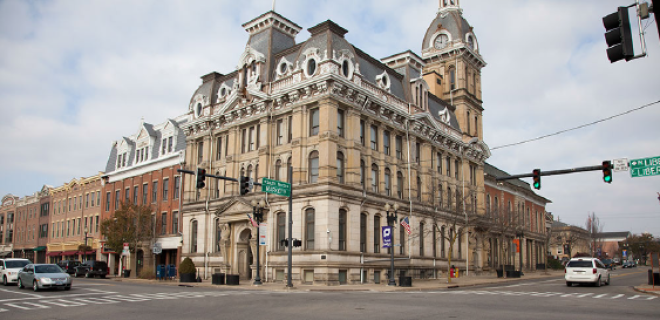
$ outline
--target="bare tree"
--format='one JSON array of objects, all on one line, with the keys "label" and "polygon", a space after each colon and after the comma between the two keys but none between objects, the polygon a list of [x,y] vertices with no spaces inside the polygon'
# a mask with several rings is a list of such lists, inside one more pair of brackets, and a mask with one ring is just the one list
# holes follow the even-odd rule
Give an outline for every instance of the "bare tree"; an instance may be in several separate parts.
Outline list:
[{"label": "bare tree", "polygon": [[588,233],[590,241],[590,249],[592,257],[596,256],[595,253],[596,249],[602,244],[602,239],[598,236],[602,233],[603,227],[600,222],[600,219],[592,212],[588,217],[586,221],[586,229]]}]

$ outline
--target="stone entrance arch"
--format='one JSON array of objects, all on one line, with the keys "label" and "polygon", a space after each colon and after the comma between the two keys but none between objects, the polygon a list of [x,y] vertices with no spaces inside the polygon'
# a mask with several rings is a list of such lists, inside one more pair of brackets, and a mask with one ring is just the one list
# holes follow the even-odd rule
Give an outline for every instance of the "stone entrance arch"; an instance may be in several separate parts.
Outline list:
[{"label": "stone entrance arch", "polygon": [[250,244],[252,236],[251,228],[246,228],[240,232],[236,244],[236,254],[235,256],[237,260],[235,264],[237,266],[237,270],[233,270],[238,273],[241,279],[248,280],[252,278],[251,266],[253,263],[253,256],[251,246]]}]

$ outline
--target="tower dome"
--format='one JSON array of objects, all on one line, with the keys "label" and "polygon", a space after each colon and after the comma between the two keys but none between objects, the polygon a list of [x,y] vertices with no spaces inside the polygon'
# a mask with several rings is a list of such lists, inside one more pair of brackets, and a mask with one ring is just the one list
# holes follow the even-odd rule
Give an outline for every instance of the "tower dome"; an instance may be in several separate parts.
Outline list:
[{"label": "tower dome", "polygon": [[422,57],[425,58],[440,54],[453,49],[467,48],[475,54],[479,56],[479,48],[477,39],[471,26],[463,16],[460,6],[460,0],[439,0],[439,7],[437,15],[428,28],[422,44]]}]

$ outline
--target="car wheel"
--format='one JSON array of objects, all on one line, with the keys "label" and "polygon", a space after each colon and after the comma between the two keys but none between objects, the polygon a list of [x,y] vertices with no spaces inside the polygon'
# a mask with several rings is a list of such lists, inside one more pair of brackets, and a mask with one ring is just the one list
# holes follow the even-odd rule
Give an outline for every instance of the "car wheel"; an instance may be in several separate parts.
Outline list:
[{"label": "car wheel", "polygon": [[596,288],[597,287],[600,287],[601,285],[601,278],[599,277],[595,283]]},{"label": "car wheel", "polygon": [[568,281],[566,281],[566,286],[568,287],[572,287],[573,283]]},{"label": "car wheel", "polygon": [[19,276],[18,283],[18,288],[20,289],[24,288],[22,281]]},{"label": "car wheel", "polygon": [[3,276],[3,284],[4,286],[8,286],[7,277],[5,276]]},{"label": "car wheel", "polygon": [[106,276],[104,275],[100,275],[101,280],[102,279],[105,279]]},{"label": "car wheel", "polygon": [[34,292],[38,292],[39,290],[38,284],[37,281],[33,281],[33,290]]}]

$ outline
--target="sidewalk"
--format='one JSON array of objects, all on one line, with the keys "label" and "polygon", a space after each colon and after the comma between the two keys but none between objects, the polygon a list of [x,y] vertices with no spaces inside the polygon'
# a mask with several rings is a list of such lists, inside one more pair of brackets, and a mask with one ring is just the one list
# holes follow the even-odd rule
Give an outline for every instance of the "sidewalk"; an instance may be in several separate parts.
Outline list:
[{"label": "sidewalk", "polygon": [[452,278],[449,284],[446,278],[425,280],[413,279],[411,287],[388,286],[386,280],[379,284],[363,284],[334,286],[314,285],[296,285],[295,283],[293,288],[287,288],[285,283],[280,282],[276,283],[269,282],[259,286],[252,285],[253,280],[243,281],[237,286],[215,285],[211,283],[211,278],[194,283],[181,283],[177,280],[149,280],[130,278],[110,278],[116,281],[123,282],[157,284],[175,286],[202,287],[210,287],[247,290],[290,291],[325,292],[367,291],[376,292],[396,292],[425,291],[429,290],[455,288],[504,283],[514,283],[522,280],[560,278],[563,277],[563,270],[558,271],[552,270],[546,271],[527,272],[520,278],[497,278],[495,273],[487,273],[479,275],[472,275],[459,278]]}]

